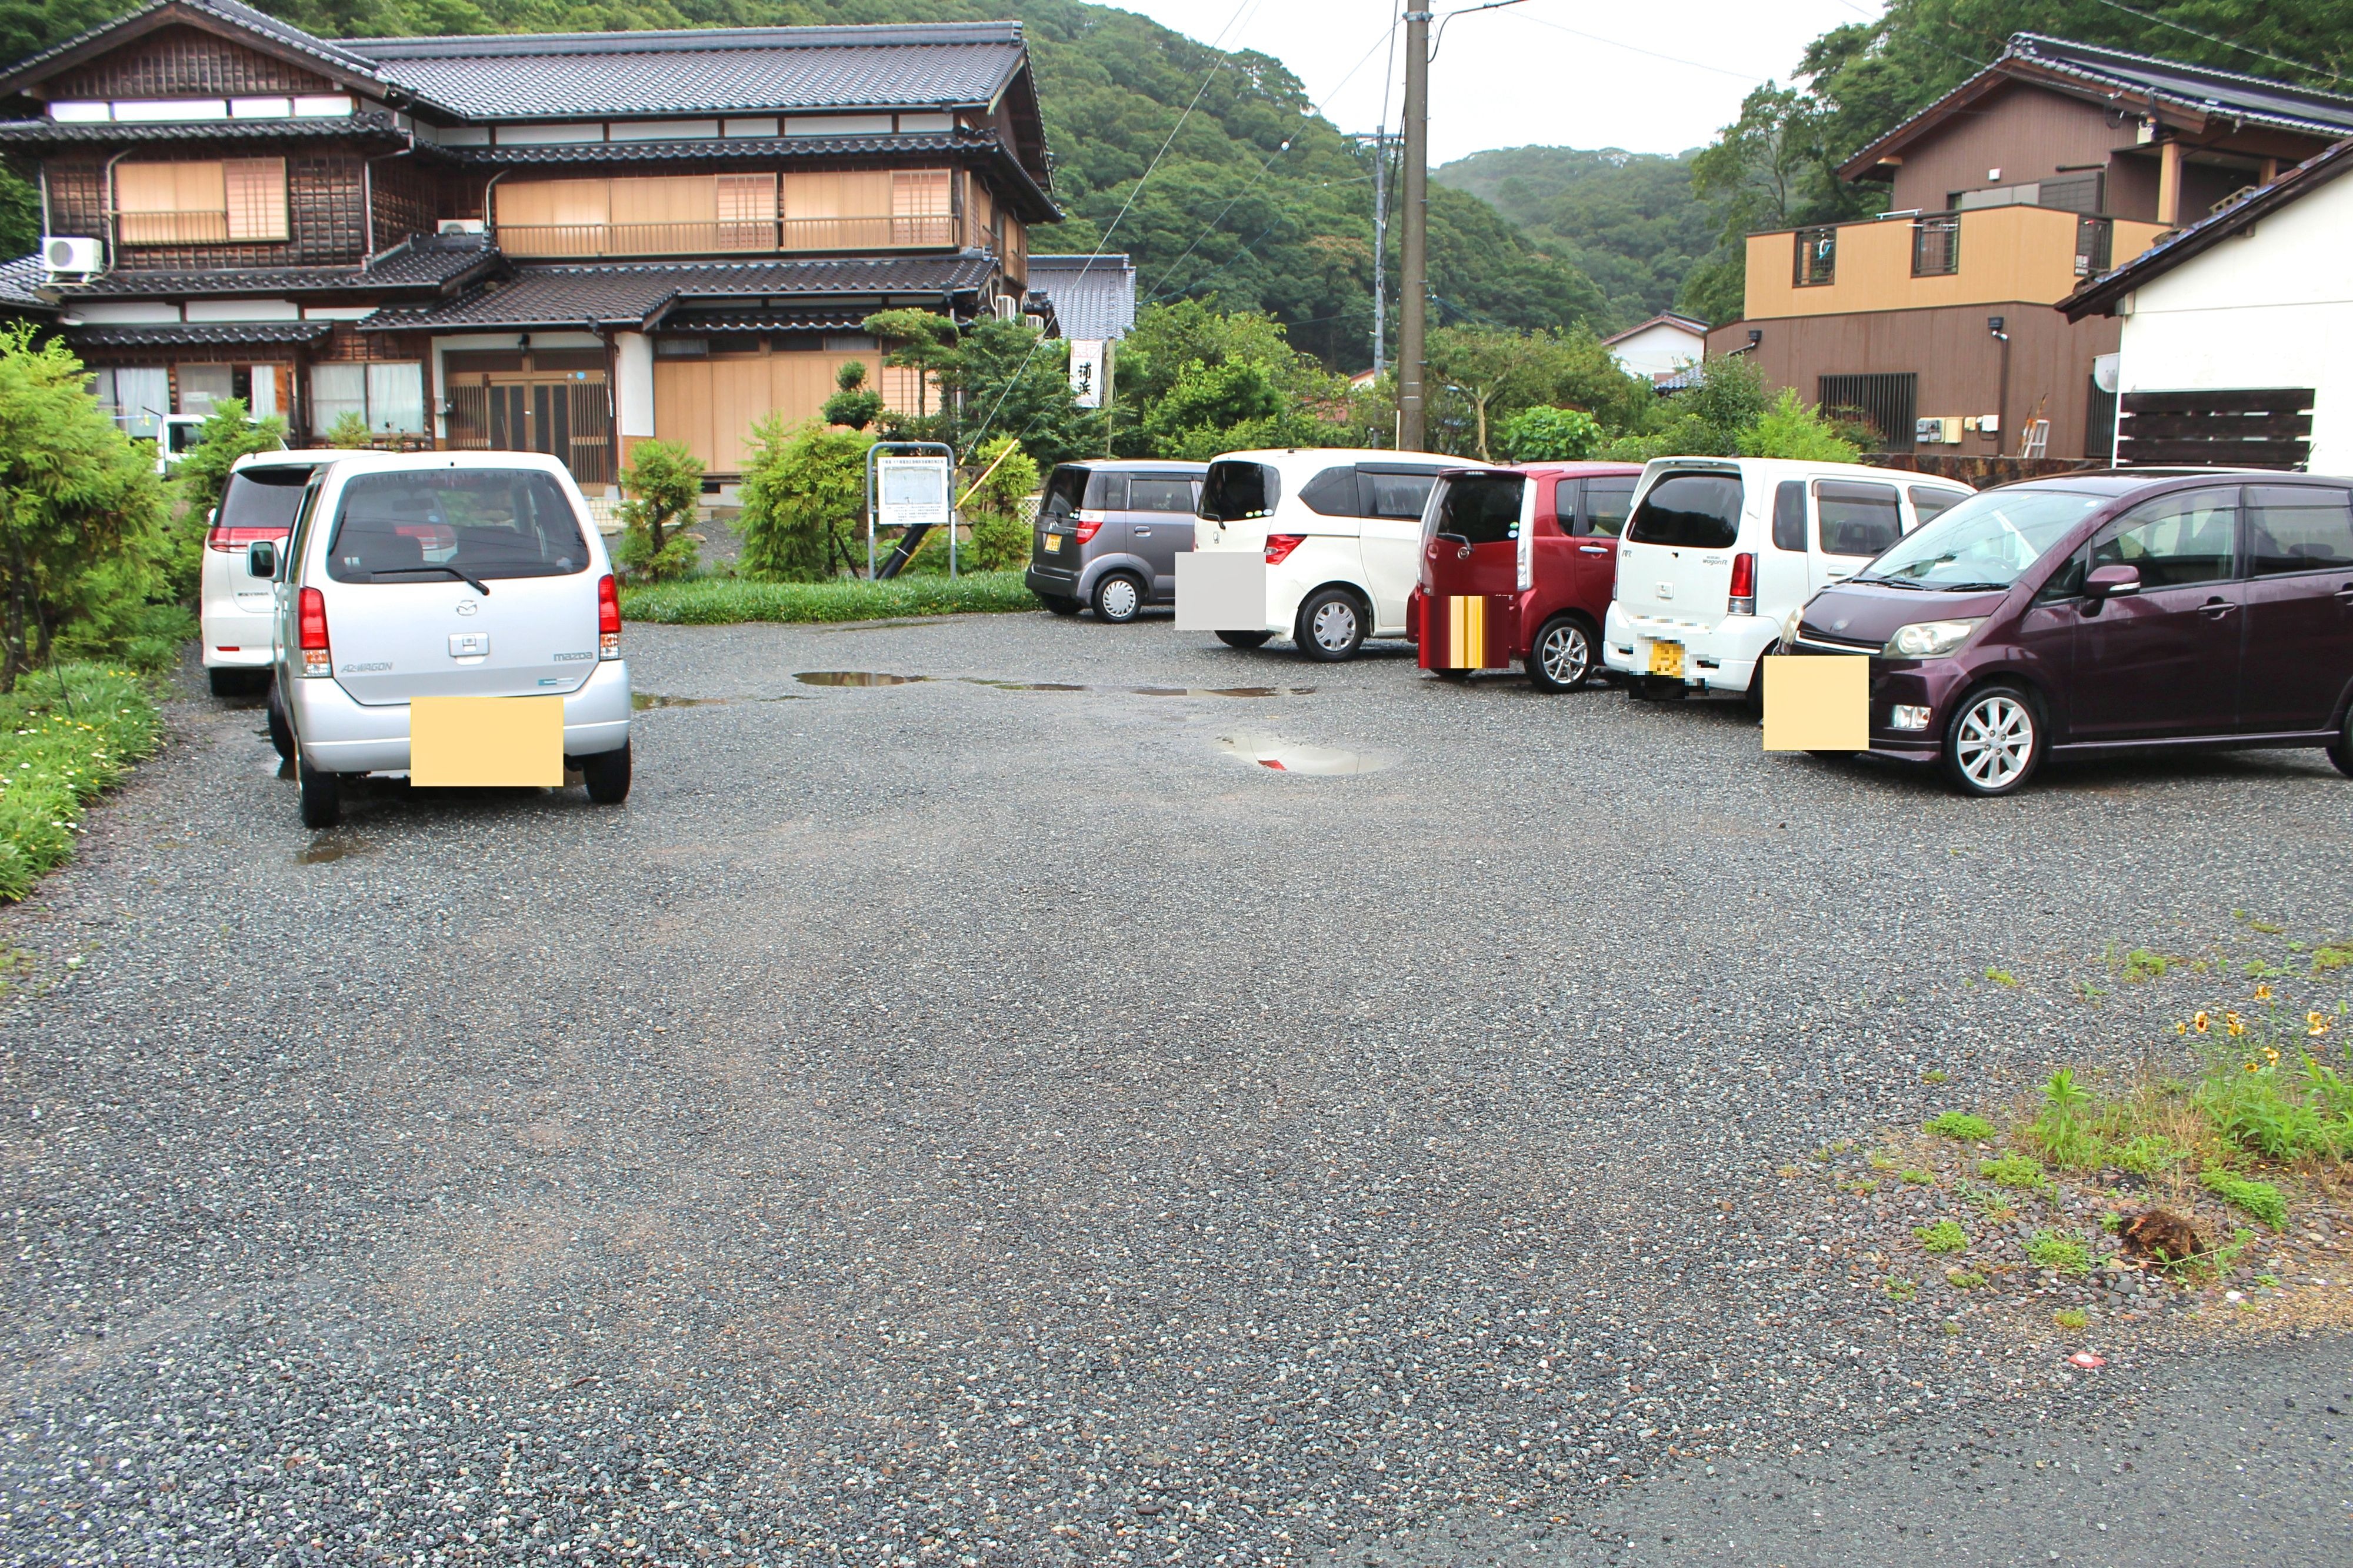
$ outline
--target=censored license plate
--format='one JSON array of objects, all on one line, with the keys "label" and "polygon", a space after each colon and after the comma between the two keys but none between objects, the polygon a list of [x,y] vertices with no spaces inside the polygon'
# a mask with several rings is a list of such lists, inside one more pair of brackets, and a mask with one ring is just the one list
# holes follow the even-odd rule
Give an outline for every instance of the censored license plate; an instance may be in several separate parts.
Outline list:
[{"label": "censored license plate", "polygon": [[1049,534],[1043,537],[1043,549],[1046,553],[1060,553],[1062,541],[1060,535]]},{"label": "censored license plate", "polygon": [[1682,644],[1667,641],[1656,641],[1651,646],[1649,672],[1657,676],[1680,679],[1683,672],[1683,647]]}]

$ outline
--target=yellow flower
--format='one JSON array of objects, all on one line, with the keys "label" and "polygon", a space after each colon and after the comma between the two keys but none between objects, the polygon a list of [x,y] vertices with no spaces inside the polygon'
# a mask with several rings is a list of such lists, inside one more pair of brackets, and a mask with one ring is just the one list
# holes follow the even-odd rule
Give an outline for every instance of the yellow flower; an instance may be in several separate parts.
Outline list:
[{"label": "yellow flower", "polygon": [[2243,1035],[2245,1031],[2245,1026],[2240,1014],[2235,1011],[2229,1011],[2225,1016],[2228,1033],[2234,1037]]},{"label": "yellow flower", "polygon": [[2185,1035],[2188,1031],[2188,1024],[2181,1022],[2177,1022],[2177,1035]]},{"label": "yellow flower", "polygon": [[2281,1053],[2274,1047],[2266,1047],[2263,1054],[2271,1064],[2276,1065],[2280,1058]]},{"label": "yellow flower", "polygon": [[2321,1012],[2314,1011],[2307,1014],[2307,1033],[2312,1037],[2318,1037],[2327,1034],[2330,1028],[2329,1021]]},{"label": "yellow flower", "polygon": [[2209,1018],[2207,1013],[2201,1010],[2195,1014],[2191,1021],[2192,1027],[2201,1035],[2209,1031]]},{"label": "yellow flower", "polygon": [[2273,997],[2273,992],[2268,984],[2261,984],[2255,988],[2254,996],[2258,1002],[2270,1002]]}]

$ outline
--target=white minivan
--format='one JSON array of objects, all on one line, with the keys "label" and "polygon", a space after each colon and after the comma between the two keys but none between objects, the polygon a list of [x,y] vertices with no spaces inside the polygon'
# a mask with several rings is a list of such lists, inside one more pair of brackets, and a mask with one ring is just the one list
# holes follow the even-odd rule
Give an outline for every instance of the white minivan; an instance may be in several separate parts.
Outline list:
[{"label": "white minivan", "polygon": [[268,685],[273,656],[274,598],[271,581],[249,572],[249,546],[257,542],[283,545],[308,483],[318,468],[350,454],[342,450],[283,450],[248,454],[237,459],[207,525],[199,584],[202,659],[214,695],[223,697],[259,692]]},{"label": "white minivan", "polygon": [[[439,782],[554,783],[578,770],[592,801],[619,803],[629,792],[631,697],[616,583],[602,539],[569,472],[553,458],[524,452],[353,453],[320,469],[307,487],[285,550],[257,542],[250,550],[255,574],[273,578],[278,616],[271,721],[297,766],[304,826],[331,826],[339,817],[341,777],[412,772],[412,738],[427,740],[425,700],[434,700],[429,715],[442,735],[470,730],[485,750],[505,748],[508,736],[528,731],[537,779],[462,779]],[[493,705],[480,700],[534,698],[549,704]]]},{"label": "white minivan", "polygon": [[1676,457],[1654,459],[1645,466],[1618,550],[1615,585],[1604,628],[1603,663],[1629,678],[1629,691],[1639,698],[1733,692],[1761,705],[1762,658],[1785,634],[1791,617],[1814,593],[1853,574],[1912,530],[1975,492],[1960,482],[1857,465],[1771,458]]},{"label": "white minivan", "polygon": [[1277,637],[1290,637],[1302,655],[1323,662],[1351,658],[1366,637],[1406,636],[1408,599],[1417,582],[1422,512],[1438,474],[1465,460],[1434,454],[1379,449],[1293,449],[1236,452],[1214,458],[1203,481],[1192,552],[1177,557],[1177,626],[1212,631],[1229,647],[1256,647]]}]

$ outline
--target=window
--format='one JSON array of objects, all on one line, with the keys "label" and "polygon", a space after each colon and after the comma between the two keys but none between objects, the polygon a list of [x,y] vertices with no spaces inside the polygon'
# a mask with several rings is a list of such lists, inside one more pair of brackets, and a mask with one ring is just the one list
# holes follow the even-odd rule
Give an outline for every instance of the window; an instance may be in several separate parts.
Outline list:
[{"label": "window", "polygon": [[2103,173],[2094,170],[2056,176],[2041,181],[2037,198],[2039,205],[2085,214],[2098,214],[2102,209]]},{"label": "window", "polygon": [[420,435],[425,431],[422,366],[417,361],[319,364],[311,370],[311,426],[315,435],[327,436],[345,415],[357,415],[374,433]]},{"label": "window", "polygon": [[1432,517],[1432,534],[1451,537],[1474,545],[1504,542],[1517,539],[1525,480],[1517,475],[1481,475],[1452,478],[1447,481]]},{"label": "window", "polygon": [[1560,533],[1569,535],[1587,532],[1585,525],[1577,520],[1576,510],[1583,481],[1576,479],[1565,479],[1557,481],[1554,509],[1556,525]]},{"label": "window", "polygon": [[1926,487],[1915,486],[1908,488],[1907,494],[1913,507],[1916,526],[1929,522],[1966,497],[1959,492]]},{"label": "window", "polygon": [[1682,548],[1725,549],[1736,542],[1744,499],[1743,484],[1737,475],[1672,471],[1658,479],[1635,510],[1625,536],[1631,542]]},{"label": "window", "polygon": [[1271,515],[1280,497],[1281,483],[1279,472],[1264,464],[1240,460],[1213,462],[1209,467],[1201,497],[1199,517],[1213,521],[1247,520]]},{"label": "window", "polygon": [[158,439],[164,415],[170,410],[170,374],[162,367],[99,368],[90,374],[90,392],[97,404],[110,414],[132,439]]},{"label": "window", "polygon": [[1624,529],[1637,479],[1631,476],[1588,479],[1585,482],[1585,522],[1592,533],[1616,538]]},{"label": "window", "polygon": [[721,174],[716,181],[716,216],[720,228],[718,242],[723,248],[771,248],[776,242],[776,221],[778,216],[776,174]]},{"label": "window", "polygon": [[1908,452],[1915,448],[1917,374],[1911,373],[1830,374],[1818,377],[1818,402],[1825,413],[1834,418],[1859,421],[1869,426],[1878,437],[1880,451]]},{"label": "window", "polygon": [[1772,535],[1774,549],[1801,553],[1805,549],[1805,528],[1807,516],[1806,484],[1802,479],[1782,480],[1777,485]]},{"label": "window", "polygon": [[2353,563],[2353,493],[2331,487],[2257,486],[2247,490],[2250,572],[2262,576],[2324,570],[2338,573]]},{"label": "window", "polygon": [[486,579],[561,575],[586,570],[588,555],[576,517],[556,479],[541,470],[455,469],[358,475],[345,486],[328,550],[329,576],[343,583],[443,582],[462,575]]},{"label": "window", "polygon": [[1816,483],[1819,545],[1824,553],[1852,557],[1874,557],[1899,541],[1903,535],[1895,486],[1871,482],[1822,480]]},{"label": "window", "polygon": [[1837,231],[1834,226],[1824,226],[1798,229],[1795,234],[1795,284],[1800,287],[1830,285],[1834,281]]},{"label": "window", "polygon": [[1405,471],[1359,468],[1358,473],[1361,495],[1359,515],[1382,519],[1419,521],[1436,479],[1434,470]]},{"label": "window", "polygon": [[227,531],[226,547],[259,541],[283,539],[290,528],[297,509],[314,470],[308,468],[290,466],[260,466],[240,470],[230,477],[215,519],[219,528]]},{"label": "window", "polygon": [[289,237],[286,172],[283,158],[121,164],[113,173],[120,242],[125,246],[206,244],[237,241],[282,241]]},{"label": "window", "polygon": [[1913,225],[1913,275],[1916,277],[1957,274],[1961,222],[1957,215],[1918,218]]},{"label": "window", "polygon": [[1082,506],[1085,488],[1091,470],[1082,466],[1064,464],[1055,468],[1044,487],[1040,510],[1042,515],[1048,518],[1065,517]]},{"label": "window", "polygon": [[1353,468],[1343,466],[1324,469],[1309,480],[1300,490],[1300,501],[1320,516],[1352,516],[1357,514],[1359,500],[1356,474]]},{"label": "window", "polygon": [[184,415],[210,416],[216,405],[235,396],[236,370],[228,363],[183,363],[176,367],[178,412]]},{"label": "window", "polygon": [[2145,590],[2178,587],[2227,580],[2234,574],[2236,491],[2218,488],[2166,496],[2142,505],[2103,528],[2093,541],[2090,567],[2116,563],[2137,566]]},{"label": "window", "polygon": [[1128,476],[1124,474],[1097,472],[1090,478],[1084,496],[1084,505],[1088,510],[1099,511],[1125,510],[1128,505]]},{"label": "window", "polygon": [[950,172],[944,170],[894,171],[892,177],[892,243],[904,245],[945,245],[955,241]]},{"label": "window", "polygon": [[1129,510],[1190,514],[1194,509],[1194,481],[1187,476],[1136,474],[1129,478]]},{"label": "window", "polygon": [[2082,216],[2078,220],[2073,271],[2077,277],[2099,276],[2109,270],[2112,259],[2114,225],[2111,219],[2094,216]]}]

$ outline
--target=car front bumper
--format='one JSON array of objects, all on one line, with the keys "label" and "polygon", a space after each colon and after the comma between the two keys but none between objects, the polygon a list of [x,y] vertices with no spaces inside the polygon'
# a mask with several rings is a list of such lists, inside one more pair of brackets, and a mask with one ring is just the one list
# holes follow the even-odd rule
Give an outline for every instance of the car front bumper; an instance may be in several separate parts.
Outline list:
[{"label": "car front bumper", "polygon": [[[361,705],[333,679],[323,678],[299,678],[280,683],[286,689],[283,699],[304,760],[319,771],[337,773],[406,773],[410,767],[410,710],[407,704]],[[627,660],[603,660],[582,687],[565,697],[564,754],[568,759],[617,751],[628,743],[632,702]]]}]

